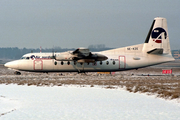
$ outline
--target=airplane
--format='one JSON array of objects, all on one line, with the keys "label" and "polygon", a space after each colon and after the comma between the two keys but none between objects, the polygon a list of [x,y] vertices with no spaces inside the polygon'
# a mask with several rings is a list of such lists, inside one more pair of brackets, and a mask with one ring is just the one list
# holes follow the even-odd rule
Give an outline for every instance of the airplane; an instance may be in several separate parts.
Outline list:
[{"label": "airplane", "polygon": [[174,61],[174,59],[172,56],[170,47],[168,31],[166,18],[156,17],[154,19],[147,36],[144,43],[120,48],[108,50],[97,52],[92,52],[87,48],[82,47],[72,51],[57,53],[51,52],[53,53],[30,53],[23,55],[21,59],[9,62],[4,65],[6,67],[17,70],[16,73],[21,74],[17,71],[41,72],[76,72],[80,73],[87,72],[111,72],[128,70],[141,68],[159,64],[167,62]]}]

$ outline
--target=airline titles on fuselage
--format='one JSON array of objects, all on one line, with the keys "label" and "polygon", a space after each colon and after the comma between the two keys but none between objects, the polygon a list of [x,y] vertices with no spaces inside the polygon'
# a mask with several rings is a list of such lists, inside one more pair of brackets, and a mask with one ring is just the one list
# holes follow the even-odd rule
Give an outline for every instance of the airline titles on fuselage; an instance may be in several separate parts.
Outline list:
[{"label": "airline titles on fuselage", "polygon": [[128,46],[127,50],[138,50],[138,47],[131,47],[133,48],[129,47]]},{"label": "airline titles on fuselage", "polygon": [[38,56],[32,55],[29,57],[23,57],[20,59],[30,59],[34,60],[35,59],[52,59],[52,56]]}]

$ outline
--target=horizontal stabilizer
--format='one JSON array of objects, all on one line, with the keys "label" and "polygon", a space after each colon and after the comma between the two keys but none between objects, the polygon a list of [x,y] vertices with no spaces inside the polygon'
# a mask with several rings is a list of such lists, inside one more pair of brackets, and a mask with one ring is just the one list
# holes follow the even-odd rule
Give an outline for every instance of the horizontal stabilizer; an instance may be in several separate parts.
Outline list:
[{"label": "horizontal stabilizer", "polygon": [[163,49],[161,48],[156,48],[147,52],[149,54],[163,54]]}]

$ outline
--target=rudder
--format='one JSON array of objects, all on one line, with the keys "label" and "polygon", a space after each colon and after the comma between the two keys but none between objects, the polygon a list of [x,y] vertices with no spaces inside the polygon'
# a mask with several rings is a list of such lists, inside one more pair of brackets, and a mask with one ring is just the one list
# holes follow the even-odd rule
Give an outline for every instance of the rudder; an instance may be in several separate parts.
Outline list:
[{"label": "rudder", "polygon": [[152,24],[148,34],[145,41],[143,48],[143,51],[147,52],[149,54],[171,54],[169,39],[168,33],[167,22],[166,18],[156,17],[158,18],[155,18]]}]

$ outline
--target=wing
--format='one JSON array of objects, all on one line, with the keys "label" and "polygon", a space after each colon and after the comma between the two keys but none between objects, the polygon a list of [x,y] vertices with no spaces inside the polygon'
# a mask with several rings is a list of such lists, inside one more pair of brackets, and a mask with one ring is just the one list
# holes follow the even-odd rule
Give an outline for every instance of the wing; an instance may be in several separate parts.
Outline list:
[{"label": "wing", "polygon": [[108,59],[106,56],[98,53],[93,53],[88,50],[90,49],[84,48],[79,48],[77,49],[72,52],[68,52],[60,53],[55,55],[55,59],[58,61],[70,61],[85,62],[89,62],[102,61]]},{"label": "wing", "polygon": [[86,57],[90,55],[92,53],[88,50],[90,49],[84,48],[79,48],[77,49],[70,54],[80,56],[85,56]]},{"label": "wing", "polygon": [[88,48],[79,48],[77,49],[70,54],[74,55],[73,60],[76,60],[78,62],[89,62],[102,61],[108,59],[106,56],[96,53],[94,53],[90,52]]}]

